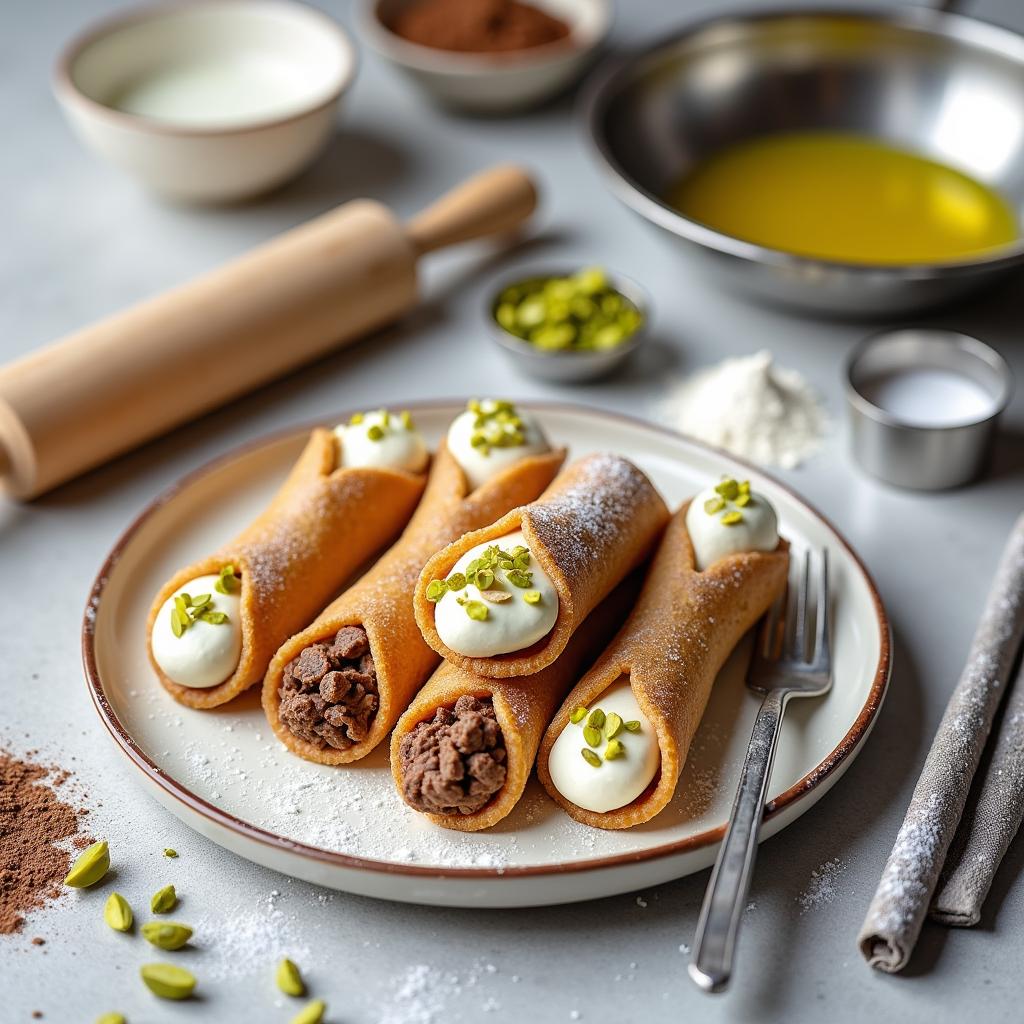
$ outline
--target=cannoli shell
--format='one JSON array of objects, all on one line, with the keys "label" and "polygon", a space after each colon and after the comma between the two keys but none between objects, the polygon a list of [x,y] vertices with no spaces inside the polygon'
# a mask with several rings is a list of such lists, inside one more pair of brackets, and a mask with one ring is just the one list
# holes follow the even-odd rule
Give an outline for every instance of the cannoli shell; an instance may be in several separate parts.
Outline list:
[{"label": "cannoli shell", "polygon": [[[670,802],[718,673],[737,643],[785,590],[790,553],[784,540],[774,552],[751,552],[724,557],[698,573],[685,521],[688,502],[672,517],[632,614],[601,656],[570,693],[547,728],[538,757],[538,777],[554,800],[579,822],[606,829],[624,829],[652,819]],[[591,812],[567,800],[554,786],[547,768],[551,748],[577,706],[591,707],[620,676],[628,676],[638,704],[655,729],[661,753],[660,771],[646,791],[630,804],[610,812]]]},{"label": "cannoli shell", "polygon": [[[471,673],[492,678],[510,678],[536,674],[556,660],[587,615],[650,553],[670,516],[665,503],[645,474],[625,458],[609,454],[594,454],[571,464],[536,502],[515,509],[491,525],[462,537],[435,555],[423,568],[415,594],[416,619],[427,643],[449,661]],[[460,557],[478,544],[497,540],[521,529],[533,556],[550,578],[559,596],[559,611],[554,627],[543,639],[523,650],[490,657],[467,657],[452,650],[441,639],[434,625],[434,605],[425,598],[430,580],[446,577]]]},{"label": "cannoli shell", "polygon": [[424,814],[427,819],[442,827],[463,831],[477,831],[495,825],[509,814],[521,798],[532,770],[545,728],[567,692],[600,651],[607,636],[621,624],[639,590],[641,573],[637,571],[620,585],[587,618],[570,640],[562,654],[548,667],[529,677],[494,679],[478,676],[449,662],[443,662],[399,720],[391,739],[391,768],[399,793],[404,792],[400,755],[401,740],[421,721],[431,719],[439,707],[452,707],[462,695],[491,699],[506,747],[506,780],[501,790],[480,810],[468,815]]},{"label": "cannoli shell", "polygon": [[333,432],[317,427],[286,480],[265,511],[236,538],[215,553],[179,571],[162,588],[153,602],[146,629],[150,639],[155,619],[164,602],[176,589],[199,576],[218,573],[224,564],[233,564],[242,576],[241,603],[242,649],[236,670],[225,682],[211,688],[191,688],[176,684],[159,669],[148,641],[150,660],[164,688],[181,704],[204,710],[226,702],[262,679],[272,656],[282,642],[309,620],[365,562],[397,535],[410,516],[423,492],[427,474],[375,468],[337,468],[337,443]]},{"label": "cannoli shell", "polygon": [[[369,572],[323,610],[313,623],[283,644],[274,657],[263,683],[263,706],[275,734],[292,752],[317,763],[339,765],[362,759],[383,740],[436,665],[439,657],[425,644],[414,618],[412,596],[421,568],[430,554],[460,535],[504,514],[509,508],[533,499],[553,480],[565,458],[565,449],[523,458],[471,492],[463,471],[443,443],[435,459],[424,497],[403,535]],[[344,625],[361,625],[366,631],[377,673],[380,703],[367,738],[344,750],[318,746],[297,736],[281,722],[279,688],[284,667],[306,647],[331,637]]]}]

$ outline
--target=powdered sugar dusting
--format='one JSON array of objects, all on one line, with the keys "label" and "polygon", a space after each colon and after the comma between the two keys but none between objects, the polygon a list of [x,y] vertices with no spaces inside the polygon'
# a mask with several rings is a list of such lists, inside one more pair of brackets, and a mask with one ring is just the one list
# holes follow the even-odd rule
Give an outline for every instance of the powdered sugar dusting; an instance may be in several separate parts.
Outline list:
[{"label": "powdered sugar dusting", "polygon": [[810,884],[797,898],[802,912],[823,907],[831,903],[838,894],[838,880],[847,867],[838,857],[825,862],[812,872]]}]

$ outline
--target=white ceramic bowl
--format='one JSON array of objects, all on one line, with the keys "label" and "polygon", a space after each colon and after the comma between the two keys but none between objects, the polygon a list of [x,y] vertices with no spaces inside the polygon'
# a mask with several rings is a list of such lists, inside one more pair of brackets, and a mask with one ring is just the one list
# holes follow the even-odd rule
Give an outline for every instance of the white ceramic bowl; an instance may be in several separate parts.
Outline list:
[{"label": "white ceramic bowl", "polygon": [[361,0],[361,27],[364,38],[377,52],[407,73],[432,99],[451,107],[474,113],[504,113],[536,106],[569,86],[581,73],[607,35],[611,22],[610,0],[531,0],[535,5],[570,25],[569,39],[524,50],[494,54],[472,54],[443,50],[412,43],[389,29],[388,22],[407,0]]},{"label": "white ceramic bowl", "polygon": [[153,190],[179,200],[202,202],[230,201],[250,197],[283,183],[304,168],[323,146],[332,131],[337,103],[355,75],[356,59],[353,43],[337,24],[321,12],[290,0],[207,0],[203,2],[167,3],[130,10],[94,27],[70,44],[57,63],[53,89],[73,129],[91,149]]}]

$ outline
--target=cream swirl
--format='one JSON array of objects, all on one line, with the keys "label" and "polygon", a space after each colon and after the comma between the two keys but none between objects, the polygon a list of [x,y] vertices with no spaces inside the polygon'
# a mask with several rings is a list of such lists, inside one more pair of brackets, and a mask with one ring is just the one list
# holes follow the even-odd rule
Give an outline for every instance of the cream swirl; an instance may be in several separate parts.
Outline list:
[{"label": "cream swirl", "polygon": [[419,472],[425,468],[429,457],[424,440],[408,413],[395,414],[383,409],[354,415],[349,423],[336,425],[334,432],[339,441],[340,465],[346,467],[374,467]]},{"label": "cream swirl", "polygon": [[[578,722],[569,722],[555,741],[549,754],[548,769],[554,787],[568,800],[584,809],[604,814],[625,806],[641,795],[655,777],[660,765],[660,750],[654,729],[640,708],[628,679],[624,676],[607,689]],[[603,714],[596,744],[589,741],[597,738],[593,733],[584,733],[596,708]]]},{"label": "cream swirl", "polygon": [[[435,627],[442,641],[452,650],[467,657],[487,657],[523,650],[547,635],[555,625],[559,607],[558,594],[551,580],[532,556],[520,557],[524,569],[509,571],[496,566],[488,570],[490,577],[473,572],[473,563],[485,558],[496,546],[503,553],[513,553],[518,548],[525,550],[525,538],[520,530],[494,541],[483,543],[470,549],[457,561],[446,578],[446,588],[435,603]],[[453,583],[465,585],[455,589],[449,583]]]},{"label": "cream swirl", "polygon": [[[204,575],[186,583],[165,601],[158,612],[152,629],[151,642],[153,657],[164,674],[175,683],[190,688],[209,688],[221,684],[234,673],[240,657],[242,642],[239,592],[221,593],[216,589],[222,578],[217,575]],[[195,598],[207,597],[205,614],[194,617],[190,613],[187,628],[175,630],[176,598],[189,595],[189,608],[195,608]]]},{"label": "cream swirl", "polygon": [[754,551],[774,551],[779,542],[777,516],[771,504],[759,493],[751,491],[748,484],[728,479],[699,493],[692,501],[686,516],[686,525],[694,551],[697,569],[702,571],[719,559],[733,554]]},{"label": "cream swirl", "polygon": [[470,407],[453,421],[447,434],[447,447],[466,475],[471,490],[475,489],[499,472],[526,456],[550,452],[550,445],[537,420],[531,413],[520,410],[510,402],[490,400],[469,403]]}]

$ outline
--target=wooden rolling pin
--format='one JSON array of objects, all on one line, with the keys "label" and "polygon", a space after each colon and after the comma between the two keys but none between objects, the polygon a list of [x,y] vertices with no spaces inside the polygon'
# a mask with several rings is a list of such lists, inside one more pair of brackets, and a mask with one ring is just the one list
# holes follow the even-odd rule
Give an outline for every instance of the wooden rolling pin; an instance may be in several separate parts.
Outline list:
[{"label": "wooden rolling pin", "polygon": [[417,300],[417,262],[421,255],[455,243],[514,230],[536,206],[535,186],[523,169],[507,166],[494,168],[466,181],[405,225],[377,201],[356,200],[289,231],[219,269],[75,333],[0,370],[0,478],[8,494],[29,499],[156,436],[401,317]]}]

